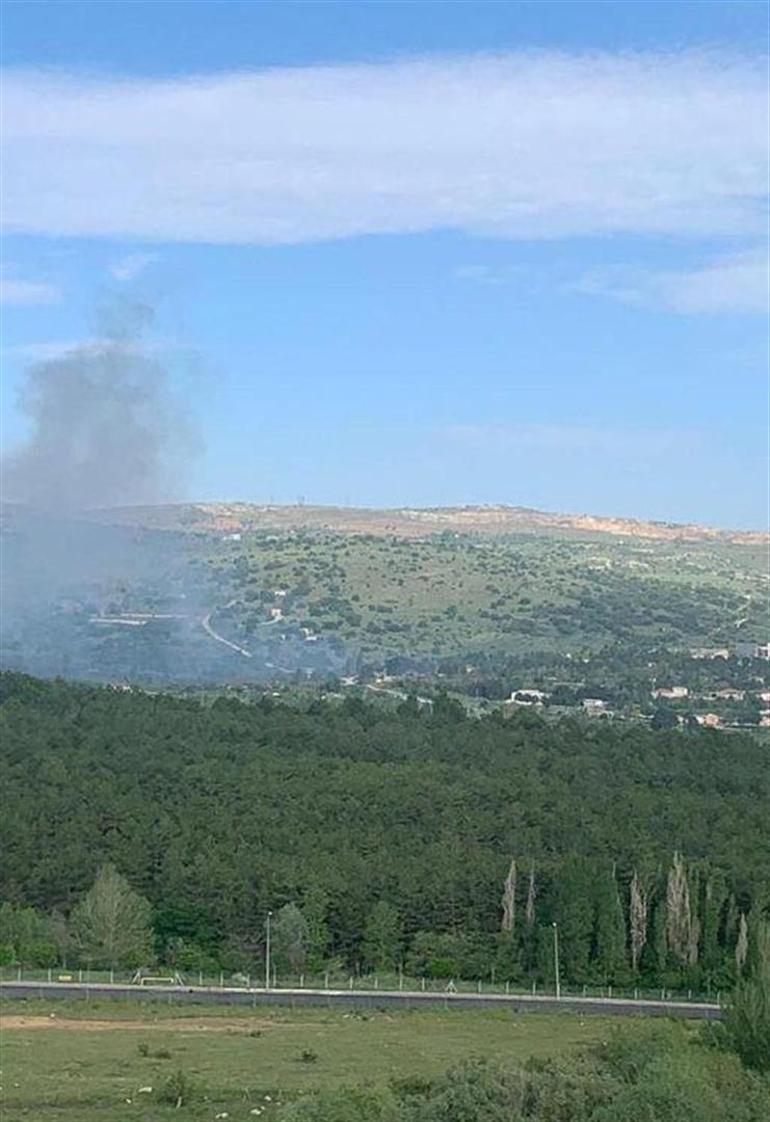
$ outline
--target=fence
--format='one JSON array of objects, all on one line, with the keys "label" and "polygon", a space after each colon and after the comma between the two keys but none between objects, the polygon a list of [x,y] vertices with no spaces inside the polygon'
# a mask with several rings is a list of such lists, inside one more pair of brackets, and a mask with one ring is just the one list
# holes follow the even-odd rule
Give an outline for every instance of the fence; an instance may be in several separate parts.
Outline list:
[{"label": "fence", "polygon": [[[358,975],[334,973],[272,976],[269,988],[275,990],[290,989],[407,992],[474,994],[522,996],[554,995],[553,983],[495,982],[490,980],[442,979],[408,976],[401,973]],[[43,968],[15,965],[0,967],[0,982],[21,981],[59,983],[65,982],[97,985],[139,983],[140,972],[136,970],[100,970],[60,967]],[[721,1002],[720,990],[695,991],[644,987],[572,986],[561,984],[561,996],[570,997],[707,1002]],[[264,970],[252,974],[220,972],[215,974],[193,971],[181,972],[181,982],[187,987],[262,990],[266,989]],[[157,967],[152,970],[152,979],[168,978],[170,984],[179,984],[176,967]]]}]

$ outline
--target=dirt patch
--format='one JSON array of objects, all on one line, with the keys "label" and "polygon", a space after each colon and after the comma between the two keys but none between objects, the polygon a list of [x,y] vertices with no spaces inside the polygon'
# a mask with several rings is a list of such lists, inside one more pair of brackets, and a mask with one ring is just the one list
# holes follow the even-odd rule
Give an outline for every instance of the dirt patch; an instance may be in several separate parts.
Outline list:
[{"label": "dirt patch", "polygon": [[42,1016],[11,1015],[0,1017],[0,1031],[26,1030],[69,1030],[95,1032],[121,1030],[201,1032],[227,1033],[271,1030],[278,1028],[308,1028],[307,1024],[256,1019],[188,1018],[169,1018],[162,1020],[103,1020]]}]

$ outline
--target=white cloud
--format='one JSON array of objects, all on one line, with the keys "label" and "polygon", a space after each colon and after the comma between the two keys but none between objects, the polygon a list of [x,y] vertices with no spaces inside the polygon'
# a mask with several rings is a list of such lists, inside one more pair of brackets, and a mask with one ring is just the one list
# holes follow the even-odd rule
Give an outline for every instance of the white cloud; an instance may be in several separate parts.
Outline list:
[{"label": "white cloud", "polygon": [[723,257],[687,270],[649,270],[625,266],[609,268],[586,273],[573,288],[588,294],[608,295],[624,303],[687,314],[752,313],[767,314],[770,309],[770,266],[767,249],[761,249]]},{"label": "white cloud", "polygon": [[7,305],[27,306],[34,305],[48,305],[56,302],[62,297],[59,289],[52,285],[2,277],[0,281],[0,304]]},{"label": "white cloud", "polygon": [[362,65],[285,69],[166,80],[116,80],[15,70],[4,77],[5,218],[8,230],[54,235],[128,237],[157,241],[288,243],[359,235],[449,229],[510,238],[547,238],[624,232],[672,235],[743,235],[762,230],[767,186],[767,78],[765,61],[711,54],[569,54],[521,52],[491,57],[478,56]]},{"label": "white cloud", "polygon": [[108,270],[116,280],[128,282],[135,279],[151,264],[156,260],[158,255],[154,253],[143,252],[130,254],[111,264]]}]

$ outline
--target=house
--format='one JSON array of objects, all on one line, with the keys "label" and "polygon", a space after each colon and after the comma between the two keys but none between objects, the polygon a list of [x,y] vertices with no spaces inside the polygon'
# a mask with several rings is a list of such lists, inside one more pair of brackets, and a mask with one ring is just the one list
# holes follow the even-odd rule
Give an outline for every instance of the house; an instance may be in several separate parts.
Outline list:
[{"label": "house", "polygon": [[758,692],[757,697],[758,700],[765,703],[770,703],[770,690],[766,690]]},{"label": "house", "polygon": [[695,719],[700,726],[710,728],[718,728],[722,726],[722,719],[718,714],[712,713],[707,713],[705,714],[699,714],[695,716]]},{"label": "house", "polygon": [[760,714],[759,726],[765,728],[770,728],[770,712],[764,714]]},{"label": "house", "polygon": [[743,701],[745,698],[745,690],[743,690],[731,687],[728,687],[717,690],[714,695],[714,697],[720,700],[737,701]]},{"label": "house", "polygon": [[743,642],[736,645],[736,654],[741,657],[752,658],[756,658],[770,661],[770,642],[762,644],[748,643]]},{"label": "house", "polygon": [[729,650],[725,647],[708,648],[708,647],[690,649],[689,653],[691,658],[696,659],[722,659],[727,660],[729,657]]},{"label": "house", "polygon": [[652,690],[652,696],[657,699],[676,700],[687,698],[689,694],[688,688],[681,686],[666,686],[657,688]]},{"label": "house", "polygon": [[608,704],[605,700],[596,698],[584,698],[582,701],[582,707],[584,711],[590,714],[597,714],[606,713],[608,708]]},{"label": "house", "polygon": [[535,689],[526,688],[512,691],[509,700],[512,704],[521,705],[542,705],[549,695],[543,691]]}]

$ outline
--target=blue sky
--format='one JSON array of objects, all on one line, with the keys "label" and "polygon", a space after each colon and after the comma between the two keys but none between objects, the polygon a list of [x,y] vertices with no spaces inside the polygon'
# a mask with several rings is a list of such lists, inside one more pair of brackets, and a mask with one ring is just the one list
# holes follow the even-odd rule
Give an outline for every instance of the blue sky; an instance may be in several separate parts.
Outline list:
[{"label": "blue sky", "polygon": [[767,518],[767,5],[758,3],[314,3],[6,3],[4,12],[3,417],[6,447],[23,441],[27,430],[16,400],[27,364],[98,336],[95,309],[109,300],[141,298],[157,308],[148,348],[164,360],[202,430],[205,450],[192,467],[188,490],[195,497],[388,505],[505,503],[757,527]]}]

